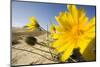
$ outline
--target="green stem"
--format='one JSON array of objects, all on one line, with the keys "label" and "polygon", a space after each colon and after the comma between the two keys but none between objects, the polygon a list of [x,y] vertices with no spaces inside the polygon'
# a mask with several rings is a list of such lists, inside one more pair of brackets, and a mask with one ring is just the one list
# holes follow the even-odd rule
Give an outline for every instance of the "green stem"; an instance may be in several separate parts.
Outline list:
[{"label": "green stem", "polygon": [[40,25],[40,29],[44,31],[47,31],[42,27]]},{"label": "green stem", "polygon": [[47,45],[43,45],[43,44],[37,42],[37,44],[48,48],[53,49],[53,48]]},{"label": "green stem", "polygon": [[51,52],[47,51],[34,47],[31,48],[33,48],[44,52],[49,53]]},{"label": "green stem", "polygon": [[[48,36],[48,31],[47,33],[47,44],[50,48]],[[50,53],[52,58],[53,58],[54,60],[53,55],[51,51],[49,47],[49,51]],[[47,32],[48,30],[48,24],[47,26]]]},{"label": "green stem", "polygon": [[77,62],[77,61],[73,59],[70,57],[70,58],[73,62]]}]

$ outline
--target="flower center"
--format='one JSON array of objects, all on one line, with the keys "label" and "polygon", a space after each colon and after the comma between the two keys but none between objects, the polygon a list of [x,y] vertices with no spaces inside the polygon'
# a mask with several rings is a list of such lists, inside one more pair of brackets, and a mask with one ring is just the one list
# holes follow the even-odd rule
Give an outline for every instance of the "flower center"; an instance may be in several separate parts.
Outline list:
[{"label": "flower center", "polygon": [[71,32],[74,38],[76,39],[80,37],[80,36],[84,34],[84,31],[77,26],[75,26],[73,27]]}]

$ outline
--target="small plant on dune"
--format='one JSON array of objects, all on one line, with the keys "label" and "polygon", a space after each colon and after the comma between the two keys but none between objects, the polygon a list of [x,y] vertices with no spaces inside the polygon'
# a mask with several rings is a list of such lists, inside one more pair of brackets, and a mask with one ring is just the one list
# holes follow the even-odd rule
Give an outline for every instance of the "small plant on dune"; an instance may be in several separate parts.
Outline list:
[{"label": "small plant on dune", "polygon": [[34,45],[37,43],[37,39],[34,37],[31,36],[27,37],[25,41],[27,42],[25,43],[29,43],[28,44],[33,46]]},{"label": "small plant on dune", "polygon": [[28,31],[26,32],[31,32],[36,30],[41,31],[46,31],[44,28],[39,25],[39,23],[34,16],[29,18],[30,22],[25,25],[24,28]]},{"label": "small plant on dune", "polygon": [[51,37],[55,40],[54,41],[51,45],[54,49],[55,47],[55,49],[57,53],[61,53],[60,60],[60,61],[65,62],[66,62],[73,53],[73,50],[79,48],[79,51],[80,53],[86,61],[90,61],[95,60],[95,52],[91,51],[93,50],[86,47],[90,46],[89,47],[93,46],[91,47],[95,46],[95,44],[91,45],[88,44],[95,38],[95,17],[93,17],[90,21],[88,18],[84,9],[83,8],[79,9],[74,5],[68,5],[68,11],[62,12],[60,12],[59,16],[55,16],[56,20],[59,24],[60,25],[54,25],[50,28],[51,30],[50,29],[51,33]]},{"label": "small plant on dune", "polygon": [[26,26],[23,26],[28,29],[26,30],[30,32],[38,29],[40,29],[40,24],[39,26],[38,22],[35,17],[30,17],[30,19],[29,17],[30,21],[27,25],[26,23]]}]

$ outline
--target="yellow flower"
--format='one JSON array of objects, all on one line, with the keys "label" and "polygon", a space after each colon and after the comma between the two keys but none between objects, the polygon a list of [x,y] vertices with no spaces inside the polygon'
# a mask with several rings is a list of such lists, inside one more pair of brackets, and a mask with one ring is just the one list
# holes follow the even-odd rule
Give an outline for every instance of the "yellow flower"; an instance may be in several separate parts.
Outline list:
[{"label": "yellow flower", "polygon": [[33,31],[39,28],[40,27],[35,17],[31,17],[30,20],[30,24],[29,22],[26,26],[28,27],[28,31]]},{"label": "yellow flower", "polygon": [[80,53],[83,55],[84,59],[88,61],[91,60],[95,60],[95,54],[90,47],[92,46],[92,47],[96,45],[94,44],[95,45],[90,45],[90,43],[95,37],[95,17],[93,17],[90,21],[88,18],[84,10],[85,9],[79,9],[74,5],[68,5],[68,11],[64,12],[60,12],[59,16],[55,16],[56,20],[59,24],[59,25],[55,27],[56,29],[56,33],[51,34],[51,35],[58,36],[56,41],[53,42],[51,46],[56,49],[57,52],[59,53],[63,53],[60,58],[61,61],[64,62],[68,59],[73,52],[73,49],[78,48],[80,49]]},{"label": "yellow flower", "polygon": [[55,33],[56,33],[55,23],[54,25],[53,23],[50,27],[50,32]]},{"label": "yellow flower", "polygon": [[56,39],[60,36],[56,35],[57,31],[56,32],[57,26],[54,24],[53,24],[50,26],[50,30],[51,34],[50,37],[54,38],[52,39]]}]

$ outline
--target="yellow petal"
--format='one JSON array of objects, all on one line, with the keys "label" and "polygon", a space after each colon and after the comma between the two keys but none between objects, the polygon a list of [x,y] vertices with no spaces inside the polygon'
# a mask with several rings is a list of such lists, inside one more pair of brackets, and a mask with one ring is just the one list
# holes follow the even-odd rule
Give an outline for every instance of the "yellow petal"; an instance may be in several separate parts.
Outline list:
[{"label": "yellow petal", "polygon": [[64,62],[69,58],[73,51],[75,44],[71,44],[66,50],[62,56],[61,56],[60,60],[63,62]]},{"label": "yellow petal", "polygon": [[[59,23],[60,27],[61,27],[65,30],[67,30],[72,26],[70,24],[72,23],[68,21],[70,20],[68,19],[72,19],[71,20],[73,19],[67,17],[67,15],[69,13],[66,12],[62,12],[64,13],[60,13],[63,15],[55,16],[56,21]],[[67,19],[65,18],[69,18]]]},{"label": "yellow petal", "polygon": [[80,49],[80,51],[82,54],[87,46],[88,46],[89,42],[88,40],[81,41],[81,39],[78,43],[80,44],[78,45]]},{"label": "yellow petal", "polygon": [[89,23],[91,24],[95,24],[95,17],[93,17],[90,21]]},{"label": "yellow petal", "polygon": [[86,13],[84,9],[83,8],[79,8],[81,9],[78,9],[78,14],[79,18],[84,18],[86,15]]},{"label": "yellow petal", "polygon": [[66,20],[68,21],[65,21],[71,25],[74,25],[75,23],[72,15],[70,14],[72,13],[68,13],[67,16]]},{"label": "yellow petal", "polygon": [[66,43],[64,45],[63,42],[61,46],[60,44],[60,46],[56,48],[56,51],[60,53],[67,50],[72,44],[70,41],[66,41]]},{"label": "yellow petal", "polygon": [[89,44],[91,41],[95,36],[91,36],[87,35],[86,37],[79,39],[77,47],[78,46],[80,49],[80,53],[83,54],[84,52],[85,51],[89,48],[86,48],[90,45]]},{"label": "yellow petal", "polygon": [[91,39],[95,37],[96,36],[95,32],[85,32],[82,36],[81,35],[79,39],[85,39],[83,38],[87,39]]},{"label": "yellow petal", "polygon": [[[96,60],[96,56],[95,49],[96,44],[95,39],[91,39],[93,40],[89,41],[89,43],[87,42],[86,41],[87,45],[83,47],[84,46],[80,47],[80,51],[82,55],[86,61],[92,61]],[[84,44],[83,43],[83,45],[84,45]]]},{"label": "yellow petal", "polygon": [[60,46],[62,46],[67,43],[66,40],[60,39],[58,41],[57,39],[54,43],[53,41],[52,47],[56,48]]},{"label": "yellow petal", "polygon": [[82,16],[84,17],[80,17],[79,20],[79,25],[80,23],[79,27],[82,28],[86,27],[86,23],[88,22],[88,17],[86,16]]},{"label": "yellow petal", "polygon": [[[92,19],[90,20],[90,22],[87,23],[86,27],[84,28],[85,31],[88,31],[92,29],[93,31],[95,31],[95,22],[97,22],[95,21],[95,17],[92,18]],[[94,30],[93,29],[94,29]]]},{"label": "yellow petal", "polygon": [[[63,34],[59,33],[61,34],[51,34],[53,35],[58,38],[57,39],[57,40],[53,42],[52,46],[56,48],[57,47],[63,44],[64,44],[69,40],[70,42],[71,38],[68,34],[64,33]],[[63,35],[64,35],[64,36],[63,37]]]},{"label": "yellow petal", "polygon": [[78,12],[79,22],[79,23],[83,25],[84,24],[88,22],[88,18],[86,14],[84,9],[82,8],[78,10],[79,14]]},{"label": "yellow petal", "polygon": [[36,18],[35,17],[31,17],[30,20],[30,21],[33,25],[37,24]]},{"label": "yellow petal", "polygon": [[57,33],[64,32],[64,30],[58,26],[55,26],[56,30]]},{"label": "yellow petal", "polygon": [[29,27],[33,25],[30,24],[25,25]]},{"label": "yellow petal", "polygon": [[61,28],[66,29],[64,28],[65,26],[64,22],[62,22],[62,20],[58,17],[60,16],[55,16],[56,21],[59,23],[60,27],[63,27]]},{"label": "yellow petal", "polygon": [[52,36],[51,37],[54,39],[59,39],[60,35],[55,33],[54,33],[50,35]]},{"label": "yellow petal", "polygon": [[74,5],[68,5],[68,10],[72,15],[74,20],[74,24],[75,22],[77,25],[78,21],[78,10],[76,6]]},{"label": "yellow petal", "polygon": [[50,26],[50,32],[52,33],[56,33],[56,29],[55,26],[57,25],[53,24]]}]

